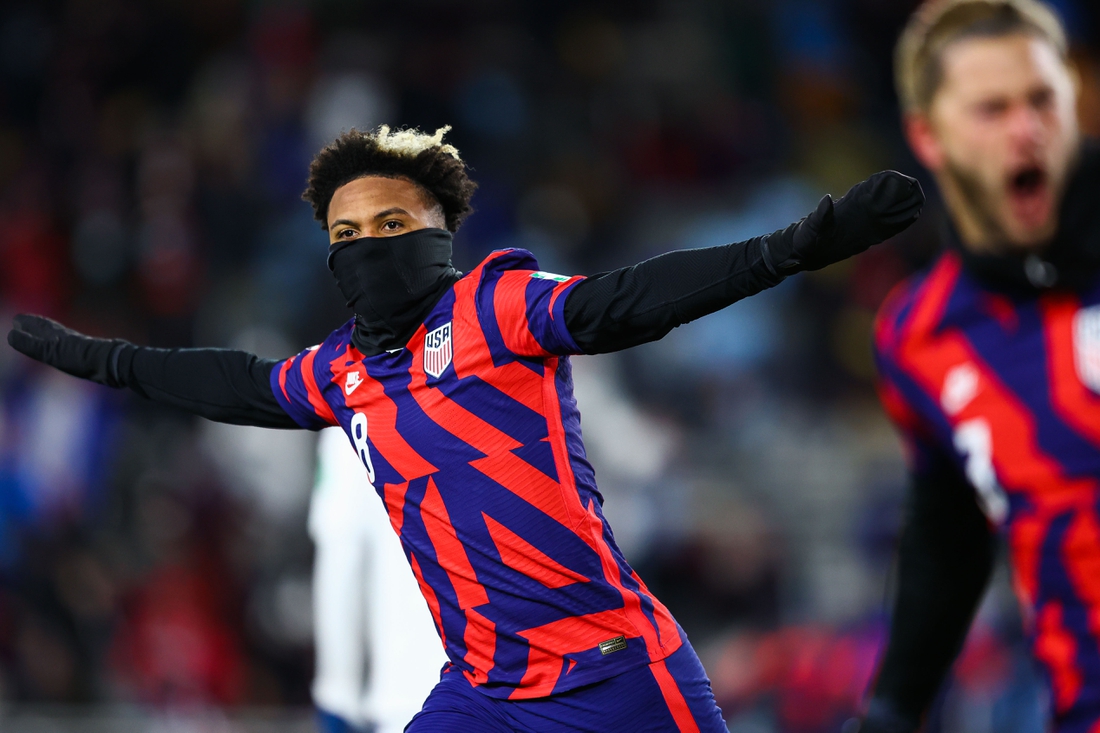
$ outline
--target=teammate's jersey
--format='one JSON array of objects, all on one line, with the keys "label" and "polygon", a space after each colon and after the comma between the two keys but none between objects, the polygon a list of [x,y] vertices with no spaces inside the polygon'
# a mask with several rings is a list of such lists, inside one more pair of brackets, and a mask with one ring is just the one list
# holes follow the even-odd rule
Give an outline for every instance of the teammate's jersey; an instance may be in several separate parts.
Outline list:
[{"label": "teammate's jersey", "polygon": [[1006,533],[1015,583],[1032,639],[1033,653],[1048,674],[1058,730],[1084,730],[1100,716],[1100,341],[1100,282],[1084,293],[1055,292],[1016,298],[985,290],[963,270],[958,254],[948,252],[926,273],[900,286],[885,304],[876,327],[875,346],[884,404],[906,439],[912,469],[918,476],[952,468],[966,476],[988,518]]},{"label": "teammate's jersey", "polygon": [[521,249],[495,252],[443,296],[405,348],[365,358],[351,342],[352,320],[320,344],[280,364],[272,373],[272,388],[284,409],[304,428],[339,425],[346,431],[385,507],[430,609],[451,664],[483,692],[496,697],[535,698],[596,682],[666,657],[682,644],[676,622],[625,561],[604,518],[593,471],[585,456],[567,354],[580,352],[564,325],[565,296],[579,280],[540,272],[533,256]]}]

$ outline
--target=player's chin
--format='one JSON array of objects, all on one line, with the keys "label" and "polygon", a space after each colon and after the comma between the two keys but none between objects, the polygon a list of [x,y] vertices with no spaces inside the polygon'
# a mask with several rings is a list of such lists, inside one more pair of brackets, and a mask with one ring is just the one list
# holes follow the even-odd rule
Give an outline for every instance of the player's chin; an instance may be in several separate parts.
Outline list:
[{"label": "player's chin", "polygon": [[1010,214],[1004,218],[1001,229],[1009,249],[1019,252],[1026,252],[1045,248],[1051,241],[1056,230],[1056,222],[1053,217],[1044,218],[1040,217],[1031,218],[1027,217],[1018,217]]}]

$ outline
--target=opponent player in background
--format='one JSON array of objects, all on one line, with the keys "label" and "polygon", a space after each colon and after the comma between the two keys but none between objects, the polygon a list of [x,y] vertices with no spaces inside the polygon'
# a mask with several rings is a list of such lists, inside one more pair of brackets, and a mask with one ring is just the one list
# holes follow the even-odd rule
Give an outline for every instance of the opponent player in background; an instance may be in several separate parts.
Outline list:
[{"label": "opponent player in background", "polygon": [[18,316],[8,341],[19,351],[78,376],[132,389],[150,398],[215,420],[281,428],[343,427],[381,499],[429,608],[450,663],[408,731],[695,731],[722,733],[726,730],[702,666],[679,626],[626,562],[604,518],[592,468],[585,457],[567,355],[615,351],[660,338],[675,327],[778,283],[787,275],[842,260],[903,230],[917,218],[924,198],[916,181],[893,172],[878,173],[835,201],[827,195],[809,216],[775,233],[720,247],[672,252],[637,265],[587,278],[542,273],[530,252],[497,250],[465,276],[451,266],[451,236],[468,213],[474,187],[456,150],[442,141],[445,128],[432,136],[382,127],[374,132],[349,131],[319,153],[311,165],[306,197],[330,237],[328,263],[355,316],[320,344],[278,363],[245,353],[210,349],[163,350],[83,336],[38,316]]},{"label": "opponent player in background", "polygon": [[1076,115],[1077,79],[1068,62],[1065,33],[1051,9],[1032,0],[937,0],[914,14],[898,43],[896,70],[906,134],[916,157],[936,176],[949,216],[944,252],[928,271],[901,285],[882,307],[874,336],[883,402],[908,443],[911,495],[899,550],[898,590],[888,644],[862,731],[916,731],[963,642],[994,566],[997,533],[1005,534],[1016,588],[1036,658],[1050,683],[1054,727],[1060,733],[1095,731],[1100,725],[1100,325],[1100,150],[1080,140]]},{"label": "opponent player in background", "polygon": [[315,670],[311,694],[319,713],[321,733],[400,733],[421,706],[438,679],[446,658],[437,640],[430,615],[400,545],[365,476],[363,467],[340,428],[330,428],[320,432],[316,483],[310,505],[309,532],[316,546],[313,579]]}]

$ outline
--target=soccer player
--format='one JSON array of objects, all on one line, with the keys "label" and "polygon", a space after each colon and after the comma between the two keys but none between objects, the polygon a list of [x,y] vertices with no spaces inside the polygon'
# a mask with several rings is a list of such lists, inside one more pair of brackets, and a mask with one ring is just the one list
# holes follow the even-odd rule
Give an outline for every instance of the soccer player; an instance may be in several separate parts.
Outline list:
[{"label": "soccer player", "polygon": [[455,147],[442,142],[446,127],[431,135],[383,126],[373,132],[349,131],[320,152],[311,164],[305,197],[330,238],[328,264],[355,316],[321,343],[279,363],[241,352],[204,349],[163,350],[83,336],[39,316],[17,316],[8,340],[17,350],[69,373],[137,393],[215,420],[281,428],[342,427],[382,502],[433,617],[450,664],[407,731],[726,731],[703,668],[679,626],[628,565],[603,517],[593,470],[585,457],[567,355],[608,352],[658,339],[676,327],[780,282],[786,276],[842,260],[905,229],[917,218],[924,199],[917,182],[893,171],[876,174],[835,201],[827,195],[806,218],[770,235],[720,247],[672,252],[637,265],[587,278],[543,273],[529,251],[497,250],[464,276],[451,266],[451,235],[469,212],[474,186]]},{"label": "soccer player", "polygon": [[916,730],[962,644],[994,565],[997,534],[1006,535],[1016,590],[1031,637],[1033,654],[1049,680],[1055,730],[1066,733],[1100,728],[1100,225],[1100,150],[1080,138],[1076,117],[1077,79],[1068,61],[1064,31],[1051,9],[1033,0],[935,0],[916,11],[897,44],[896,72],[907,137],[918,159],[936,176],[949,217],[943,252],[929,269],[900,286],[884,304],[876,325],[875,346],[883,402],[906,442],[912,487],[899,550],[898,593],[887,647],[862,730],[899,732]]}]

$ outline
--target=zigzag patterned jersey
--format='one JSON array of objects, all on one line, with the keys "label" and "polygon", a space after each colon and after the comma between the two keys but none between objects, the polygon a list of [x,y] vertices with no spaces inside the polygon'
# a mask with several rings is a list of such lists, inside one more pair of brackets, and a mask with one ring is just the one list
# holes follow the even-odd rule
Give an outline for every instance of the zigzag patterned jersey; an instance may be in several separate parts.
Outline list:
[{"label": "zigzag patterned jersey", "polygon": [[1016,588],[1031,632],[1034,655],[1044,667],[1052,687],[1052,705],[1060,730],[1092,730],[1100,717],[1100,283],[1083,293],[1051,291],[1038,297],[1011,297],[986,290],[966,273],[956,252],[947,252],[927,273],[900,286],[885,303],[876,327],[875,344],[883,403],[906,439],[912,472],[929,475],[947,465],[966,477],[990,522],[1006,532]]},{"label": "zigzag patterned jersey", "polygon": [[364,358],[351,343],[353,320],[331,334],[323,343],[281,363],[272,373],[272,388],[284,409],[305,429],[339,425],[347,432],[403,544],[450,660],[447,671],[459,671],[485,694],[516,699],[540,697],[602,680],[668,656],[682,644],[678,625],[625,561],[601,512],[602,499],[584,451],[568,356],[580,352],[564,325],[564,296],[582,277],[567,278],[540,272],[533,256],[524,250],[496,251],[463,278],[440,300],[404,349]]}]

